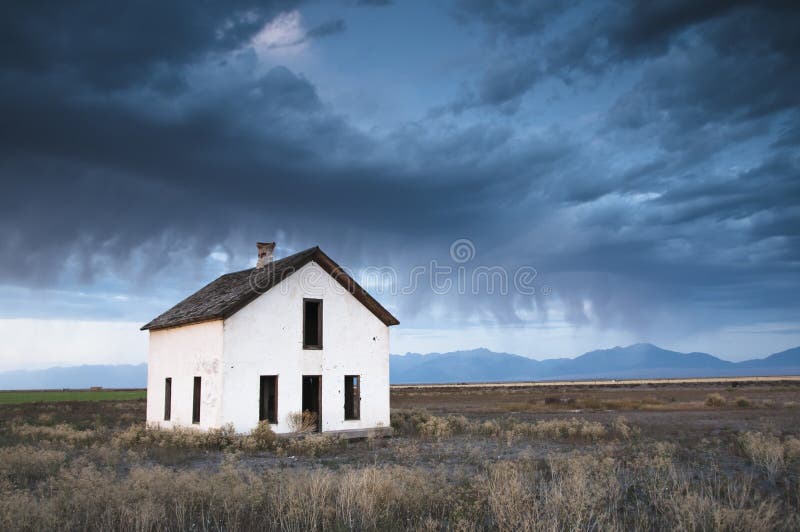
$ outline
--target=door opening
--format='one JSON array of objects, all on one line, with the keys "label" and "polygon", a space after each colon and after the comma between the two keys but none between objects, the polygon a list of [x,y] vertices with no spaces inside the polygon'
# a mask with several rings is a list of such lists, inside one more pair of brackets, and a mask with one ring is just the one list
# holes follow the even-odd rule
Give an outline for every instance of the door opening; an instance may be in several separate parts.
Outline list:
[{"label": "door opening", "polygon": [[317,375],[304,375],[302,378],[302,409],[304,418],[309,417],[309,424],[313,426],[313,430],[317,432],[321,431],[321,376]]}]

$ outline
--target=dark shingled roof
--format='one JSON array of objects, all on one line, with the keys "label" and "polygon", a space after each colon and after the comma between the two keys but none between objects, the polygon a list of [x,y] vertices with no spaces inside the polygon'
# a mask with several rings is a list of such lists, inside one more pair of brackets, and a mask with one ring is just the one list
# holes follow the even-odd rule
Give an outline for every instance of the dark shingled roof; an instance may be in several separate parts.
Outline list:
[{"label": "dark shingled roof", "polygon": [[141,330],[155,330],[212,320],[228,318],[249,303],[288,277],[308,263],[313,261],[319,265],[387,326],[396,325],[400,322],[371,296],[318,247],[314,247],[273,262],[262,268],[253,268],[224,275],[202,288],[142,327]]}]

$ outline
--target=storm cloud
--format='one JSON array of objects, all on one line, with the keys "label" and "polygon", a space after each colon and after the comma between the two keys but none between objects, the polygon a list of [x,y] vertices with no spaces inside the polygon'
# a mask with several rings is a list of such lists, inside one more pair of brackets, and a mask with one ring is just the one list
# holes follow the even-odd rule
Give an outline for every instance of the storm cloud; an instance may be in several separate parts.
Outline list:
[{"label": "storm cloud", "polygon": [[[283,253],[317,244],[352,268],[391,265],[403,274],[433,259],[447,262],[450,243],[468,237],[478,250],[470,266],[535,267],[550,295],[434,294],[430,290],[380,295],[405,324],[430,325],[433,307],[449,308],[439,325],[455,328],[477,323],[519,327],[559,318],[576,326],[614,327],[647,335],[688,333],[757,322],[786,322],[796,319],[800,256],[800,60],[800,12],[794,2],[459,2],[414,6],[421,17],[436,9],[444,36],[470,32],[482,52],[470,55],[432,49],[407,28],[405,42],[382,42],[372,28],[391,25],[399,3],[365,2],[385,7],[369,11],[341,5],[334,10],[285,2],[139,3],[120,9],[102,2],[9,4],[0,26],[6,38],[0,53],[0,178],[0,279],[5,317],[99,315],[67,300],[45,312],[31,302],[21,303],[13,290],[135,293],[142,298],[122,314],[141,320],[221,271],[245,267],[252,261],[254,241],[276,238]],[[415,80],[400,92],[426,110],[400,121],[385,119],[349,93],[389,99],[399,88],[381,84],[383,68],[400,70]],[[266,40],[293,43],[293,50],[258,45],[288,12],[304,26]],[[415,71],[415,66],[436,53],[447,76]],[[357,65],[363,75],[345,79],[336,66]],[[102,311],[114,316],[125,303],[103,303]]]}]

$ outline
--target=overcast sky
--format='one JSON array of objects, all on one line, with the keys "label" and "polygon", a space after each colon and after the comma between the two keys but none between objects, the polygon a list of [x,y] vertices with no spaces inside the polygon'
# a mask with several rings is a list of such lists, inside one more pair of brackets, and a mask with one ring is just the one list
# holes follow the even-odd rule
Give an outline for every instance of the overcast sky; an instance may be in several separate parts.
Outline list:
[{"label": "overcast sky", "polygon": [[[139,363],[146,358],[146,335],[137,328],[217,276],[255,264],[255,241],[277,240],[279,257],[317,244],[367,286],[402,322],[392,330],[392,353],[425,352],[485,347],[540,358],[577,355],[586,350],[645,341],[676,349],[705,351],[735,361],[800,345],[800,5],[795,1],[440,1],[218,2],[136,2],[129,5],[98,1],[5,2],[0,20],[0,179],[0,370],[84,363]],[[508,280],[506,291],[477,277],[481,267]],[[432,282],[432,270],[450,267],[451,289]]]}]

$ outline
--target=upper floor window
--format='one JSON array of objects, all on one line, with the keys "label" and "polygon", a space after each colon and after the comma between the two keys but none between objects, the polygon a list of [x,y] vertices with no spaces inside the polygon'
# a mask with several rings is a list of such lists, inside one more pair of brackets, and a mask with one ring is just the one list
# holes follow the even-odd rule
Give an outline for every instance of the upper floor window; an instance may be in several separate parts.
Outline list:
[{"label": "upper floor window", "polygon": [[318,299],[303,299],[303,349],[322,349],[322,300]]}]

